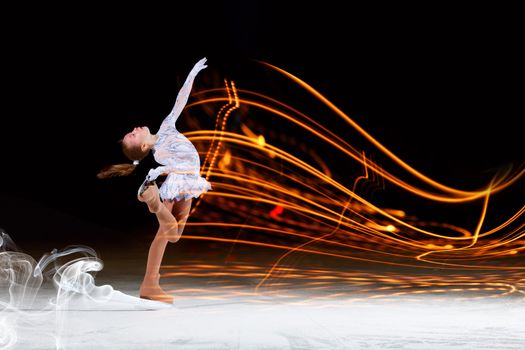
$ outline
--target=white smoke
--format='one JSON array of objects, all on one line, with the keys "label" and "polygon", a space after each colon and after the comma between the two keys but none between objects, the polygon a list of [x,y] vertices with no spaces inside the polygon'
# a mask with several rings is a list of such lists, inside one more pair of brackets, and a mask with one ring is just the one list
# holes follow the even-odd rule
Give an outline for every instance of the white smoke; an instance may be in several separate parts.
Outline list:
[{"label": "white smoke", "polygon": [[[103,263],[92,248],[85,246],[69,246],[61,250],[54,249],[52,252],[44,254],[37,263],[30,255],[19,251],[9,235],[0,228],[0,349],[9,349],[14,347],[23,337],[24,332],[33,332],[41,324],[54,324],[47,333],[41,336],[55,338],[56,349],[66,349],[68,336],[67,324],[68,310],[83,309],[132,309],[137,310],[171,308],[169,304],[142,299],[124,294],[113,289],[110,285],[96,286],[94,277],[91,273],[100,271],[103,267]],[[57,292],[42,305],[37,305],[35,301],[43,283],[49,281]],[[72,259],[64,262],[67,258]]]}]

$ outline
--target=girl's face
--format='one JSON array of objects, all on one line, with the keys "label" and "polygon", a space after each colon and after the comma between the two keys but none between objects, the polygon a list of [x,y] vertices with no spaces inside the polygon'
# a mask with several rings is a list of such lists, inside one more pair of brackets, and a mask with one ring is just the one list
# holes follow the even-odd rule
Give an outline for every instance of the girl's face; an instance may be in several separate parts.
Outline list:
[{"label": "girl's face", "polygon": [[122,141],[126,147],[131,148],[138,148],[140,149],[145,142],[147,138],[147,137],[151,135],[148,127],[144,126],[142,127],[136,127],[130,132],[125,135]]}]

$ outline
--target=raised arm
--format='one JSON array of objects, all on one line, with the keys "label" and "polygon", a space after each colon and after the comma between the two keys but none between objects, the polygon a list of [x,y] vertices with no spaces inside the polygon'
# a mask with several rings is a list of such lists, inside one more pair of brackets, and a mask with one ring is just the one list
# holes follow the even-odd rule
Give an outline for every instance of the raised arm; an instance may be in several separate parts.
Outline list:
[{"label": "raised arm", "polygon": [[185,106],[188,100],[192,87],[195,78],[199,72],[203,69],[207,67],[205,64],[207,59],[202,57],[194,66],[190,72],[184,84],[180,90],[177,96],[175,104],[172,110],[168,116],[164,119],[159,129],[159,133],[163,131],[169,126],[174,126],[178,118]]}]

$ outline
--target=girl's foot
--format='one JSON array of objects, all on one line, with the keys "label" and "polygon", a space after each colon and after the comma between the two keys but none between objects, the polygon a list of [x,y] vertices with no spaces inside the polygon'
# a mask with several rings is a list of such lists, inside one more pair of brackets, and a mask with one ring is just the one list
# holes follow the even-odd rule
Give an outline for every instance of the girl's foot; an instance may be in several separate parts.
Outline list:
[{"label": "girl's foot", "polygon": [[143,194],[138,196],[139,201],[145,202],[148,206],[148,208],[151,213],[155,213],[159,212],[161,208],[162,202],[160,201],[159,190],[156,184],[152,184],[145,190]]},{"label": "girl's foot", "polygon": [[141,287],[139,293],[140,298],[145,299],[159,301],[168,303],[172,303],[174,298],[174,296],[167,293],[159,286],[154,286],[150,287]]}]

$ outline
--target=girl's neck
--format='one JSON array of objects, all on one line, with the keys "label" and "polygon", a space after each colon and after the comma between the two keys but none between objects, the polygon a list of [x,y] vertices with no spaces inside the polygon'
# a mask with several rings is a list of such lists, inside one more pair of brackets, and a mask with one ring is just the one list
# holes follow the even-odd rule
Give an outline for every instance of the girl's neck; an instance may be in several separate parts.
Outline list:
[{"label": "girl's neck", "polygon": [[147,138],[145,142],[150,148],[154,146],[154,145],[157,141],[159,137],[158,135],[154,134],[150,134]]}]

